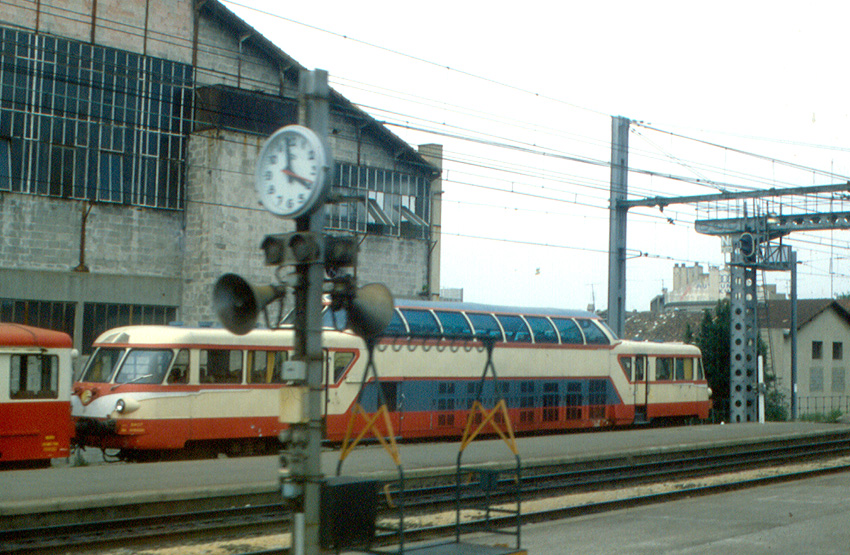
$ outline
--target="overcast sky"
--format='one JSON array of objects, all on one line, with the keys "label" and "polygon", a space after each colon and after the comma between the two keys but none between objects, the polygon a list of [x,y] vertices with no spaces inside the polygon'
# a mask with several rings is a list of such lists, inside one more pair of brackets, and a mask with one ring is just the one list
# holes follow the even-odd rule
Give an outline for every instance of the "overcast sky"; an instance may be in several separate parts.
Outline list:
[{"label": "overcast sky", "polygon": [[[843,2],[685,2],[527,1],[515,3],[434,0],[429,2],[242,0],[224,3],[305,67],[328,70],[332,86],[411,144],[444,144],[442,286],[463,288],[465,301],[567,308],[605,307],[607,303],[608,196],[612,116],[621,115],[642,123],[631,126],[629,189],[632,197],[705,194],[719,191],[830,184],[848,181],[850,169],[846,24],[850,10]],[[685,206],[629,212],[627,309],[647,310],[651,299],[672,284],[673,264],[722,265],[721,240],[696,234],[693,219],[726,215]],[[849,232],[791,235],[800,262],[800,297],[821,297],[850,292]],[[764,203],[747,208],[787,213],[802,207]],[[765,277],[787,293],[789,276],[776,272]],[[834,199],[832,210],[850,210]]]}]

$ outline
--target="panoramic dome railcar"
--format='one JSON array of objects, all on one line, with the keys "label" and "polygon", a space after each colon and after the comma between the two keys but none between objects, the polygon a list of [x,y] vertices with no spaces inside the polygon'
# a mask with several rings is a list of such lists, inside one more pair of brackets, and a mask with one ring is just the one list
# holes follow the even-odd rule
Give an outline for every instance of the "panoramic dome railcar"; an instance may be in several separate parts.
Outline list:
[{"label": "panoramic dome railcar", "polygon": [[[504,398],[513,427],[518,433],[627,425],[659,419],[706,419],[710,405],[710,392],[704,377],[698,348],[678,343],[660,344],[619,340],[596,315],[581,311],[513,308],[471,304],[399,301],[388,329],[375,348],[375,362],[380,385],[370,377],[362,384],[367,356],[363,341],[352,333],[332,329],[341,323],[326,313],[323,337],[324,367],[323,405],[327,440],[341,441],[359,392],[361,406],[368,412],[378,411],[380,398],[385,399],[395,433],[402,438],[448,438],[461,435],[468,411],[476,399],[487,405]],[[186,328],[174,326],[131,326],[110,330],[95,340],[96,349],[74,389],[73,410],[79,444],[120,449],[122,457],[143,459],[151,452],[224,453],[230,454],[261,453],[277,449],[276,437],[286,425],[279,423],[281,388],[287,386],[286,362],[292,356],[293,328],[273,330],[256,329],[241,337],[219,328]],[[489,336],[494,342],[492,361],[498,378],[481,379],[486,357],[480,338]]]}]

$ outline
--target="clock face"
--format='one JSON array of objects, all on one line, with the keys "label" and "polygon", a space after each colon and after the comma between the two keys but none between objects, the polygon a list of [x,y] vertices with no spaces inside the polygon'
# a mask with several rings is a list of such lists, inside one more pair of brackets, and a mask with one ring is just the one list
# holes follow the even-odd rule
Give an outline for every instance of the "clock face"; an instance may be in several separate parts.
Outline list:
[{"label": "clock face", "polygon": [[258,197],[265,208],[275,214],[287,217],[298,217],[311,211],[320,199],[325,185],[326,159],[324,148],[318,136],[311,130],[303,126],[291,125],[278,130],[268,138],[261,149],[256,167],[255,186]]}]

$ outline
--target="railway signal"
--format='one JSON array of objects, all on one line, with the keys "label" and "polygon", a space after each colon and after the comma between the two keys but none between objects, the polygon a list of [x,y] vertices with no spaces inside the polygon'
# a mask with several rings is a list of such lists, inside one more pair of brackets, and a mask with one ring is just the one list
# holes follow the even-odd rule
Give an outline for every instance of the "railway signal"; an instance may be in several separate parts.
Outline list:
[{"label": "railway signal", "polygon": [[[215,310],[226,329],[242,335],[254,328],[258,314],[270,303],[285,296],[288,289],[293,289],[295,298],[293,316],[295,360],[304,364],[304,380],[299,384],[309,392],[300,422],[291,425],[291,437],[281,457],[282,492],[295,500],[293,542],[301,552],[318,553],[320,549],[318,533],[320,524],[319,495],[324,478],[321,473],[319,451],[322,438],[322,417],[319,391],[322,385],[322,293],[330,293],[336,307],[348,309],[347,325],[368,341],[384,330],[392,315],[392,298],[385,286],[375,284],[357,291],[353,277],[341,274],[341,268],[356,266],[357,243],[352,239],[324,235],[324,204],[327,197],[329,169],[333,164],[327,144],[330,92],[325,71],[304,71],[298,78],[306,127],[295,125],[286,126],[270,136],[260,150],[255,176],[255,186],[259,201],[271,213],[295,220],[295,232],[266,236],[261,245],[267,265],[295,265],[294,283],[284,282],[256,288],[235,274],[223,275],[214,286],[213,301]],[[296,435],[304,440],[293,441]]]}]

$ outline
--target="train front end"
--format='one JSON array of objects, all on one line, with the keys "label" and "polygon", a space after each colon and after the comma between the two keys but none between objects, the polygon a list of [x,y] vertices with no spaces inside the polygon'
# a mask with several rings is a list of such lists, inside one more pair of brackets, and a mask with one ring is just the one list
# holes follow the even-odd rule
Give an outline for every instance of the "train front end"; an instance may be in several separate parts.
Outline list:
[{"label": "train front end", "polygon": [[[99,339],[95,344],[96,349],[73,388],[71,410],[75,428],[75,442],[82,447],[89,446],[105,449],[117,449],[126,454],[146,450],[178,449],[183,447],[190,416],[183,407],[186,403],[182,399],[191,393],[181,386],[189,360],[181,361],[175,349],[164,346],[145,348],[132,348],[127,344],[129,337],[126,332],[119,332]],[[163,383],[171,384],[166,392],[163,388]]]},{"label": "train front end", "polygon": [[49,465],[51,458],[63,458],[68,456],[71,433],[70,420],[70,378],[72,370],[72,360],[75,355],[70,336],[61,332],[17,324],[0,323],[0,468]]}]

